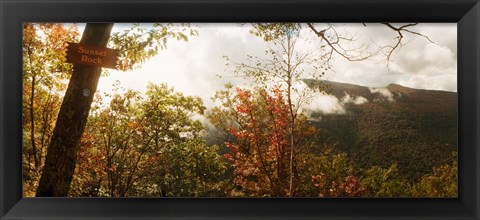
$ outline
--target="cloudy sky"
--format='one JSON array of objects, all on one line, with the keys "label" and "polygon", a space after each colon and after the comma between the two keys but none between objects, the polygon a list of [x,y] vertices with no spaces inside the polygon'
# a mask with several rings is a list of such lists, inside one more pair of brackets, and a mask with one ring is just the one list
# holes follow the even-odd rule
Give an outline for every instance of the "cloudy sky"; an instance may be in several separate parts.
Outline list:
[{"label": "cloudy sky", "polygon": [[[225,83],[232,83],[239,86],[246,84],[244,80],[233,75],[231,69],[225,67],[226,61],[223,56],[228,56],[230,60],[240,63],[245,61],[247,55],[255,55],[262,56],[269,45],[261,39],[249,33],[251,25],[225,24],[193,24],[200,34],[186,42],[172,40],[168,42],[166,50],[160,51],[158,55],[144,64],[141,69],[126,72],[112,71],[108,77],[101,77],[98,88],[101,93],[111,91],[112,85],[116,80],[120,81],[122,86],[144,92],[149,81],[157,84],[166,83],[177,91],[182,92],[187,95],[201,96],[208,107],[211,103],[211,98],[217,90],[222,89]],[[323,79],[333,81],[349,83],[372,87],[383,87],[393,83],[414,88],[453,91],[457,91],[457,33],[456,24],[420,24],[411,29],[429,37],[435,44],[429,42],[425,38],[410,34],[405,34],[404,44],[388,65],[382,61],[385,57],[377,56],[364,61],[350,62],[338,56],[331,61],[332,70],[327,72]],[[377,50],[377,45],[394,44],[396,33],[382,24],[335,24],[336,28],[342,33],[354,35],[357,40],[349,46],[354,47],[361,45],[368,46],[371,51]],[[118,31],[128,26],[128,24],[115,24],[113,31]],[[307,33],[299,37],[309,38]]]}]

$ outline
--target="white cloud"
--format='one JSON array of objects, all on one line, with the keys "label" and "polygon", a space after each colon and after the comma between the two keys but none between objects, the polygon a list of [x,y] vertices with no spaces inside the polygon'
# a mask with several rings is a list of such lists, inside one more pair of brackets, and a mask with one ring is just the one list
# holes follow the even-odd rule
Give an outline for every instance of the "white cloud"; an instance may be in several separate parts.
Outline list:
[{"label": "white cloud", "polygon": [[[428,36],[428,37],[437,44],[430,43],[427,39],[417,35],[406,34],[401,48],[393,55],[393,59],[387,67],[386,63],[379,63],[381,57],[372,58],[372,59],[360,62],[350,62],[337,56],[332,63],[335,72],[329,72],[326,76],[328,80],[357,84],[372,87],[382,87],[387,85],[393,83],[415,88],[443,90],[450,91],[457,91],[457,37],[456,33],[457,29],[456,24],[450,24],[419,24],[413,30]],[[359,41],[366,43],[373,41],[381,45],[395,42],[396,33],[390,30],[383,25],[377,24],[367,24],[367,27],[361,29],[355,28],[360,31]],[[417,79],[430,79],[421,82]],[[402,84],[406,82],[411,82],[408,84]],[[410,83],[413,81],[417,83]],[[447,79],[447,81],[441,81]]]},{"label": "white cloud", "polygon": [[[114,71],[107,77],[101,77],[98,88],[102,91],[109,92],[112,88],[111,84],[116,80],[120,80],[123,86],[144,92],[148,82],[158,83],[167,83],[177,91],[190,95],[200,96],[208,107],[215,104],[209,99],[228,82],[238,86],[245,85],[246,81],[242,78],[234,77],[231,71],[225,71],[223,55],[229,56],[231,61],[244,62],[247,54],[261,56],[268,47],[263,40],[249,33],[250,25],[226,24],[195,24],[199,31],[199,36],[191,37],[188,43],[169,39],[167,50],[160,51],[158,55],[145,63],[141,69],[127,72]],[[415,29],[427,35],[438,44],[432,44],[421,37],[405,36],[406,43],[395,56],[395,60],[388,66],[384,63],[378,63],[376,59],[359,62],[350,62],[337,56],[331,63],[334,70],[327,73],[324,79],[373,87],[383,87],[389,84],[394,83],[415,88],[457,91],[456,24],[421,24]],[[373,40],[378,43],[391,43],[396,34],[381,24],[367,24],[367,28],[360,24],[340,24],[336,26],[345,32],[358,32],[359,43],[369,43]],[[316,96],[309,107],[316,110],[319,105],[324,113],[344,113],[343,103],[364,104],[367,100],[362,97],[352,97],[348,94],[340,100],[332,96]],[[113,31],[118,31],[127,26],[115,24]],[[223,75],[222,79],[216,76]],[[305,44],[298,47],[303,48]]]},{"label": "white cloud", "polygon": [[346,114],[346,104],[353,104],[360,105],[368,102],[368,99],[361,96],[352,96],[345,92],[345,96],[343,96],[340,100],[335,96],[319,92],[315,92],[310,102],[303,106],[301,110],[305,113],[310,120],[318,120],[320,116],[318,115],[319,113],[324,114]]},{"label": "white cloud", "polygon": [[457,65],[456,56],[453,51],[446,47],[433,44],[427,44],[422,47],[412,48],[406,53],[402,52],[399,56],[397,56],[396,62],[392,65],[392,69],[396,70],[400,72],[408,73],[412,75],[442,75],[456,73],[456,69]]},{"label": "white cloud", "polygon": [[369,88],[370,92],[373,94],[377,93],[384,97],[387,100],[392,102],[396,100],[394,99],[393,95],[388,88]]},{"label": "white cloud", "polygon": [[312,98],[311,102],[306,105],[302,108],[307,114],[317,113],[320,112],[324,114],[343,114],[345,113],[345,109],[341,102],[340,102],[338,98],[332,95],[324,94],[317,94]]},{"label": "white cloud", "polygon": [[456,75],[446,74],[442,74],[434,76],[424,75],[418,75],[403,79],[399,81],[399,84],[403,85],[407,87],[422,89],[437,90],[457,91],[457,84],[456,86],[457,79]]},{"label": "white cloud", "polygon": [[364,104],[365,103],[369,100],[361,96],[357,96],[353,97],[351,96],[346,92],[345,91],[345,95],[343,98],[342,96],[341,103],[345,104],[350,103],[352,103],[358,105]]},{"label": "white cloud", "polygon": [[[230,56],[233,60],[240,60],[244,59],[247,53],[254,53],[258,50],[266,48],[261,40],[249,35],[248,31],[248,27],[242,27],[237,25],[223,24],[198,24],[199,36],[191,37],[188,42],[170,40],[167,45],[167,49],[159,52],[157,56],[144,63],[140,69],[126,72],[116,71],[111,71],[110,76],[101,78],[98,86],[99,90],[109,92],[112,88],[111,84],[118,79],[122,82],[122,86],[143,92],[146,90],[146,86],[149,81],[157,84],[166,83],[177,91],[181,92],[188,95],[200,96],[203,100],[205,105],[210,106],[214,104],[211,99],[217,90],[223,89],[223,85],[227,83],[232,83],[240,86],[246,81],[238,77],[234,77],[230,74],[225,73],[225,64],[224,55]],[[251,38],[248,43],[243,39],[247,36]],[[217,75],[224,75],[221,79]]]}]

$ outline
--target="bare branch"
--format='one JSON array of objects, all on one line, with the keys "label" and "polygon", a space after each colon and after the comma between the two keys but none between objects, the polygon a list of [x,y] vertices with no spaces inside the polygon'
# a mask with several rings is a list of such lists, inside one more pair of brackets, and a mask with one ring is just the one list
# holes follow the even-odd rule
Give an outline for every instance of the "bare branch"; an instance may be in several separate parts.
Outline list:
[{"label": "bare branch", "polygon": [[436,43],[432,41],[429,37],[418,32],[410,30],[409,28],[417,25],[419,23],[411,23],[403,25],[399,27],[398,28],[389,23],[381,23],[384,25],[396,32],[397,32],[397,37],[395,37],[397,40],[394,46],[390,45],[385,45],[387,46],[380,47],[380,50],[388,49],[384,52],[383,52],[386,56],[386,61],[387,63],[391,61],[391,57],[394,52],[399,50],[402,46],[402,41],[404,38],[404,33],[409,33],[411,34],[420,36],[426,39],[431,43],[437,44]]},{"label": "bare branch", "polygon": [[353,50],[346,50],[340,45],[340,41],[341,39],[350,41],[354,39],[353,38],[349,38],[341,37],[339,35],[336,31],[334,27],[333,29],[332,27],[335,38],[334,42],[331,40],[325,35],[326,29],[319,31],[316,28],[312,23],[307,23],[307,25],[315,34],[326,42],[331,49],[331,54],[329,55],[329,59],[331,59],[332,55],[332,53],[335,53],[348,60],[349,61],[360,61],[365,60],[372,56],[372,54],[369,54],[361,56],[353,56],[347,53],[350,51],[355,51]]}]

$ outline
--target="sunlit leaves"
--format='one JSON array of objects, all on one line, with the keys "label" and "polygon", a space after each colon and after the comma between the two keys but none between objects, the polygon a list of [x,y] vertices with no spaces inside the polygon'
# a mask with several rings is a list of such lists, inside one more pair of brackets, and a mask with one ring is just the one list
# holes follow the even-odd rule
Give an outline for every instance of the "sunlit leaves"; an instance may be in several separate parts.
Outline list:
[{"label": "sunlit leaves", "polygon": [[290,196],[294,196],[294,177],[296,172],[294,168],[295,160],[295,152],[300,139],[296,133],[297,118],[300,114],[300,108],[310,101],[312,93],[308,87],[302,87],[305,89],[298,89],[298,86],[303,86],[302,80],[309,78],[318,79],[324,75],[328,67],[327,58],[322,55],[324,48],[314,46],[305,50],[298,49],[300,36],[301,26],[295,23],[259,23],[253,25],[251,33],[264,39],[270,48],[265,51],[264,57],[260,57],[247,55],[246,61],[235,65],[233,72],[237,75],[253,80],[257,86],[266,89],[272,86],[277,86],[283,90],[289,122],[285,129],[289,130],[290,154],[290,161],[288,174],[290,187],[288,192]]},{"label": "sunlit leaves", "polygon": [[119,55],[118,68],[125,71],[139,68],[145,61],[158,54],[160,50],[166,49],[168,41],[173,39],[183,41],[188,41],[189,36],[195,36],[198,34],[197,30],[190,28],[190,24],[185,24],[175,25],[170,23],[164,24],[155,23],[151,26],[147,26],[139,24],[134,24],[130,29],[126,29],[122,31],[113,33],[110,39],[110,45],[117,50]]},{"label": "sunlit leaves", "polygon": [[[237,88],[233,89],[231,85],[227,85],[227,90],[217,91],[216,99],[222,102],[221,107],[214,108],[208,116],[213,125],[224,132],[226,139],[226,147],[231,151],[223,156],[231,163],[234,174],[233,181],[240,188],[233,192],[234,195],[255,196],[287,196],[289,185],[288,178],[290,170],[289,166],[290,160],[290,133],[288,127],[290,125],[289,108],[284,95],[284,91],[279,88],[275,87],[268,91],[260,88],[256,90],[250,90]],[[316,130],[303,126],[303,120],[296,125],[298,137],[307,137],[315,134]],[[305,140],[300,138],[297,140]]]},{"label": "sunlit leaves", "polygon": [[79,36],[78,28],[74,25],[67,26],[63,24],[49,23],[40,23],[36,24],[32,23],[24,23],[23,47],[24,75],[27,76],[36,75],[43,76],[42,80],[47,81],[47,85],[53,85],[61,79],[65,79],[69,76],[68,74],[71,69],[72,65],[65,62],[66,48],[68,42],[77,41]]},{"label": "sunlit leaves", "polygon": [[[103,97],[104,101],[97,95],[87,127],[82,138],[75,175],[70,192],[72,196],[289,196],[288,177],[293,174],[295,196],[348,197],[397,197],[410,195],[425,197],[450,197],[456,195],[457,162],[434,167],[429,174],[412,181],[405,178],[391,162],[398,159],[392,156],[389,160],[369,152],[372,159],[385,161],[387,166],[378,166],[362,169],[344,153],[334,154],[323,151],[323,140],[318,140],[318,129],[308,125],[307,118],[298,111],[308,99],[303,90],[296,86],[306,78],[321,79],[330,68],[326,62],[330,59],[324,45],[313,51],[296,50],[301,28],[298,24],[278,23],[274,24],[255,24],[251,32],[267,41],[271,47],[262,55],[247,55],[246,62],[234,65],[234,72],[239,76],[244,76],[255,81],[257,89],[236,88],[232,85],[227,85],[225,90],[217,92],[215,98],[217,105],[209,113],[210,122],[222,132],[225,146],[207,146],[204,136],[206,123],[201,116],[207,111],[199,97],[186,96],[165,85],[149,84],[145,94],[130,90],[115,89],[113,93]],[[65,43],[78,41],[77,27],[54,24],[25,24],[24,28],[23,50],[24,98],[23,102],[25,194],[32,195],[42,165],[46,143],[48,143],[60,102],[72,65],[65,63]],[[127,30],[114,33],[109,46],[120,51],[120,70],[134,70],[164,49],[171,40],[187,41],[198,33],[187,25],[157,24],[150,26],[136,24]],[[397,161],[401,169],[403,164],[426,164],[418,161]],[[290,168],[291,156],[290,149],[295,149],[295,159]],[[335,41],[335,36],[326,36],[328,40]],[[368,123],[362,123],[362,127],[371,128]],[[393,119],[395,127],[401,124]],[[316,84],[322,91],[326,87]],[[400,145],[399,150],[409,150]],[[373,121],[367,117],[365,121]]]},{"label": "sunlit leaves", "polygon": [[202,101],[199,97],[186,96],[173,90],[164,84],[160,85],[149,84],[144,95],[132,90],[121,89],[117,82],[114,90],[118,92],[112,96],[108,104],[99,104],[89,119],[79,156],[73,187],[72,195],[108,196],[113,197],[136,196],[195,196],[216,194],[221,193],[219,177],[224,173],[223,160],[215,146],[207,147],[202,135],[204,128],[201,122],[193,118],[202,115],[205,108]]},{"label": "sunlit leaves", "polygon": [[25,195],[29,196],[33,195],[37,187],[39,175],[43,168],[43,164],[47,146],[50,140],[53,129],[59,109],[62,95],[66,88],[66,80],[70,76],[72,69],[72,65],[65,62],[65,58],[67,42],[77,41],[79,34],[76,25],[68,25],[52,23],[23,23],[23,46],[22,50],[23,60],[23,103],[22,107],[23,123],[24,163]]}]

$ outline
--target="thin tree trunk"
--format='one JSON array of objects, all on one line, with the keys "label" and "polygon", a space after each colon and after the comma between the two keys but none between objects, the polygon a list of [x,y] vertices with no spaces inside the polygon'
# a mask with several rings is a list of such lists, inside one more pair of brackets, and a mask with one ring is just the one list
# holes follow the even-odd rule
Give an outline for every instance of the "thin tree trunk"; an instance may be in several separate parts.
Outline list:
[{"label": "thin tree trunk", "polygon": [[42,119],[43,119],[41,132],[42,132],[40,143],[39,156],[38,158],[39,164],[42,164],[43,154],[47,140],[47,130],[49,126],[50,114],[50,108],[51,104],[50,101],[52,96],[51,93],[51,88],[48,92],[48,95],[46,103],[44,104],[44,108],[42,112]]},{"label": "thin tree trunk", "polygon": [[35,89],[36,77],[33,73],[31,86],[30,105],[30,109],[31,129],[31,138],[30,136],[33,153],[35,169],[38,169],[39,165],[39,163],[36,146],[35,139],[35,127],[34,108],[34,101]]},{"label": "thin tree trunk", "polygon": [[[88,118],[89,112],[101,73],[101,67],[97,67],[81,65],[74,65],[74,69],[57,118],[51,141],[47,150],[47,154],[43,171],[36,194],[37,197],[64,197],[68,195],[75,168],[79,143],[81,138]],[[114,23],[89,23],[86,26],[80,43],[95,46],[106,47]]]},{"label": "thin tree trunk", "polygon": [[287,83],[287,92],[290,117],[291,117],[290,132],[291,136],[290,137],[290,147],[291,145],[290,154],[290,172],[289,197],[293,197],[294,195],[294,175],[295,177],[294,168],[294,163],[295,155],[294,157],[295,150],[294,152],[295,136],[294,132],[295,120],[296,116],[294,112],[292,98],[292,79],[293,81],[292,70],[291,65],[292,51],[291,39],[289,35],[287,37],[287,78],[288,76]]},{"label": "thin tree trunk", "polygon": [[[295,116],[293,112],[292,102],[290,97],[289,95],[288,100],[290,108],[291,119],[290,132],[291,133],[290,140],[290,147],[291,145],[290,154],[290,180],[289,193],[289,197],[293,197],[294,195],[294,158],[295,160],[294,153],[294,143],[295,141],[294,136]],[[289,93],[290,91],[290,86],[288,86],[289,88]]]}]

